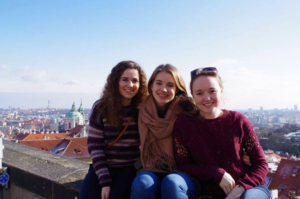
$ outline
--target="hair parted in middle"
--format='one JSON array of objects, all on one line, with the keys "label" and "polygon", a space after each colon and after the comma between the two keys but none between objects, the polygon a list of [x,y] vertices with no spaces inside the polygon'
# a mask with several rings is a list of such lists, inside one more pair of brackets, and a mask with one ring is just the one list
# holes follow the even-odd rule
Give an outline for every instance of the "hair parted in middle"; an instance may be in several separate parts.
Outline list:
[{"label": "hair parted in middle", "polygon": [[212,77],[216,78],[217,81],[221,89],[222,88],[223,90],[224,86],[223,88],[223,82],[217,71],[218,70],[212,71],[204,71],[200,69],[191,77],[190,86],[190,90],[192,94],[193,90],[194,89],[192,89],[194,81],[199,77],[201,76],[205,76]]},{"label": "hair parted in middle", "polygon": [[195,105],[193,98],[192,98],[188,96],[185,83],[180,73],[176,67],[170,64],[162,64],[157,67],[152,74],[148,82],[148,91],[151,96],[152,92],[151,88],[158,73],[163,72],[161,71],[169,72],[173,77],[175,81],[176,87],[178,90],[174,97],[180,97],[180,101],[179,101],[181,112],[192,115],[197,115],[200,113]]},{"label": "hair parted in middle", "polygon": [[188,95],[187,94],[185,83],[177,68],[170,64],[162,64],[157,67],[152,74],[148,82],[148,91],[151,95],[152,93],[152,92],[151,88],[156,77],[158,73],[163,71],[171,73],[175,81],[176,86],[178,90],[175,96],[184,94]]},{"label": "hair parted in middle", "polygon": [[145,98],[148,94],[147,89],[147,84],[146,75],[140,66],[140,65],[135,62],[131,61],[120,61],[116,66],[112,68],[111,73],[108,75],[107,80],[100,99],[98,109],[101,115],[106,118],[108,123],[117,128],[122,128],[122,105],[121,101],[122,97],[119,91],[119,82],[121,77],[123,73],[126,69],[136,69],[139,74],[139,89],[137,94],[132,98],[131,103],[131,107],[132,115],[137,122],[138,112],[141,104]]}]

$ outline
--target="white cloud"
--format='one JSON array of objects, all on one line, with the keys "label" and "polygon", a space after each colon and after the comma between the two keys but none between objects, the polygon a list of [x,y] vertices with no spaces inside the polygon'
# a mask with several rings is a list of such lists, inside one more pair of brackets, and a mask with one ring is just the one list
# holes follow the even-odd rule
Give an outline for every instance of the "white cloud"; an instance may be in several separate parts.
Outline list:
[{"label": "white cloud", "polygon": [[11,67],[7,65],[0,65],[0,69],[7,69]]},{"label": "white cloud", "polygon": [[300,93],[295,92],[295,79],[291,80],[287,77],[279,75],[270,74],[262,70],[254,70],[250,68],[243,67],[239,67],[231,70],[227,70],[223,71],[220,75],[224,81],[224,90],[225,108],[233,109],[244,108],[252,108],[257,109],[261,106],[268,109],[290,107],[295,103],[295,99],[299,99]]},{"label": "white cloud", "polygon": [[48,75],[45,71],[37,71],[39,72],[34,72],[27,74],[26,74],[21,78],[25,81],[33,82],[36,83],[41,82],[45,82],[49,80],[49,76]]},{"label": "white cloud", "polygon": [[29,66],[27,66],[20,69],[23,71],[28,71],[29,70]]}]

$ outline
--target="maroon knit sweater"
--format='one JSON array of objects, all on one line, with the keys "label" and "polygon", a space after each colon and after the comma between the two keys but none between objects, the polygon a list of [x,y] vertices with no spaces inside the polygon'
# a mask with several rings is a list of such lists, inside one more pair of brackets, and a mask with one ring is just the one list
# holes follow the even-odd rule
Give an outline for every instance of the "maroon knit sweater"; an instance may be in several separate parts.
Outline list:
[{"label": "maroon knit sweater", "polygon": [[[225,194],[219,185],[225,171],[231,175],[237,184],[242,186],[247,190],[255,186],[261,185],[265,183],[265,177],[268,172],[268,165],[262,148],[250,123],[246,117],[240,113],[233,111],[223,110],[223,114],[219,117],[215,119],[210,119],[200,120],[194,117],[183,114],[178,117],[175,123],[173,132],[174,140],[174,149],[175,157],[178,169],[189,174],[198,180],[202,189],[201,194],[215,196],[225,196]],[[243,148],[250,157],[252,165],[247,167],[242,160]]]}]

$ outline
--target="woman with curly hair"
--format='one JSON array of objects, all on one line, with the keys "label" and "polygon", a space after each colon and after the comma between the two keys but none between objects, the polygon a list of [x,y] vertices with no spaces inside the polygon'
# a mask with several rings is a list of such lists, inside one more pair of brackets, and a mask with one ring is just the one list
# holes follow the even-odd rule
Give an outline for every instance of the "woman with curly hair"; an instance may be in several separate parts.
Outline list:
[{"label": "woman with curly hair", "polygon": [[83,182],[80,193],[80,199],[123,199],[130,198],[130,190],[132,182],[136,174],[136,170],[134,164],[140,155],[140,143],[137,122],[139,108],[143,100],[147,95],[146,76],[144,72],[138,64],[132,61],[122,61],[113,68],[107,79],[101,98],[94,103],[91,112],[89,124],[88,148],[92,161],[89,171]]}]

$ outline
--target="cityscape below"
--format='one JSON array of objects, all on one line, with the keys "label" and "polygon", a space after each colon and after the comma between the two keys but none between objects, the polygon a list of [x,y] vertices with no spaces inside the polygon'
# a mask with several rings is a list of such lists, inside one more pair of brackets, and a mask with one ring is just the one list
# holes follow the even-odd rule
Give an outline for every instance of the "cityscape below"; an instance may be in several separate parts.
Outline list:
[{"label": "cityscape below", "polygon": [[[74,101],[70,103],[70,108],[66,109],[52,107],[50,100],[45,108],[29,109],[24,109],[12,107],[5,108],[0,108],[0,136],[5,140],[27,146],[32,147],[57,155],[82,161],[87,163],[91,163],[91,159],[87,145],[87,139],[89,128],[89,122],[90,108],[85,108],[82,99],[79,104]],[[266,110],[262,107],[257,110],[250,108],[246,110],[237,110],[245,115],[253,125],[253,128],[264,150],[269,167],[269,173],[267,177],[268,188],[272,194],[281,198],[288,195],[291,199],[298,194],[297,190],[300,190],[299,180],[300,166],[300,112],[295,104],[293,109],[278,109]],[[290,177],[282,176],[283,171],[291,174]]]}]

